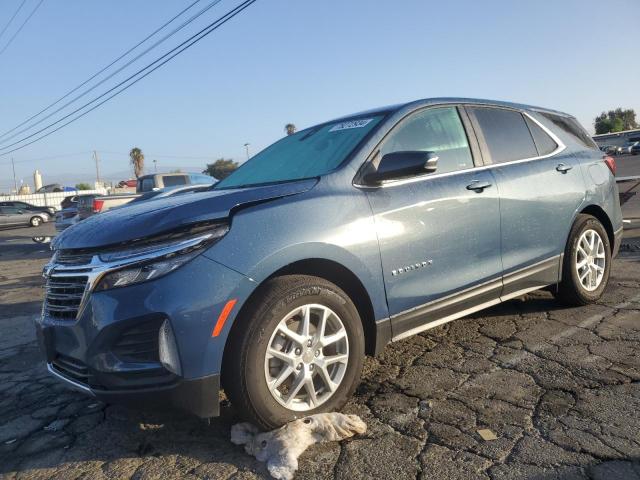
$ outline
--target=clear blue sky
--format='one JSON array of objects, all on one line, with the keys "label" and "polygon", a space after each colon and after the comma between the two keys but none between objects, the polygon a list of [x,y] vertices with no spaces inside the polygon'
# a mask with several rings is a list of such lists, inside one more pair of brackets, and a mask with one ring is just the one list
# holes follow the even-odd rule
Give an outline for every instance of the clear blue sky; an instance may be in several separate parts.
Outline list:
[{"label": "clear blue sky", "polygon": [[[45,140],[14,153],[18,177],[30,182],[33,170],[39,167],[46,180],[66,173],[69,183],[95,171],[88,151],[98,149],[105,177],[128,171],[126,152],[135,145],[146,151],[149,171],[154,157],[162,167],[203,168],[205,160],[196,157],[244,159],[244,142],[250,142],[253,153],[284,135],[283,125],[291,121],[300,128],[337,116],[377,106],[434,96],[460,96],[502,99],[545,106],[573,113],[591,131],[593,117],[603,110],[626,106],[640,112],[640,27],[640,0],[530,0],[450,0],[446,2],[341,0],[261,0],[175,60],[101,108]],[[11,128],[101,68],[192,1],[145,0],[127,1],[45,0],[40,9],[0,58],[0,133]],[[6,191],[13,180],[8,157],[0,157],[0,191]],[[0,1],[0,28],[4,25],[21,0]],[[239,2],[224,0],[205,16],[209,21]],[[34,7],[38,0],[28,0],[18,20]],[[0,50],[10,36],[11,28],[0,40]],[[73,155],[38,161],[31,160],[65,154]]]}]

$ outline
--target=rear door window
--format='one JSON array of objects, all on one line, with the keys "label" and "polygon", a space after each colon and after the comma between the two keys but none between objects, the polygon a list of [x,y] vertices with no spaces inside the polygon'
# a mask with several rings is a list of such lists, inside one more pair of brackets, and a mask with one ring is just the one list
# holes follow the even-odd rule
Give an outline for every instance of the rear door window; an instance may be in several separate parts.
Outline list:
[{"label": "rear door window", "polygon": [[517,111],[498,108],[482,107],[470,107],[470,111],[475,117],[484,137],[485,142],[490,154],[492,163],[500,163],[537,157],[538,153],[531,134],[522,114]]},{"label": "rear door window", "polygon": [[541,156],[550,154],[558,148],[558,144],[535,122],[525,115],[525,120],[533,137],[539,155]]}]

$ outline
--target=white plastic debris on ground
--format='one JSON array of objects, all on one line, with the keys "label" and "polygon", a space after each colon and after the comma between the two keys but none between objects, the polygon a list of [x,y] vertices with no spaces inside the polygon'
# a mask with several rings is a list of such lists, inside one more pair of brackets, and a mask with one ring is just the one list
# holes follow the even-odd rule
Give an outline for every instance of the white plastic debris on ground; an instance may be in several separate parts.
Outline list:
[{"label": "white plastic debris on ground", "polygon": [[268,432],[260,433],[256,427],[249,423],[241,423],[234,425],[231,429],[231,442],[237,445],[244,445],[245,451],[262,462],[266,462],[270,474],[277,479],[288,480],[292,479],[298,467],[298,457],[310,446],[316,443],[331,441],[339,441],[357,434],[362,434],[366,432],[366,425],[357,415],[347,415],[339,413],[323,413],[306,417],[289,423],[278,429]]}]

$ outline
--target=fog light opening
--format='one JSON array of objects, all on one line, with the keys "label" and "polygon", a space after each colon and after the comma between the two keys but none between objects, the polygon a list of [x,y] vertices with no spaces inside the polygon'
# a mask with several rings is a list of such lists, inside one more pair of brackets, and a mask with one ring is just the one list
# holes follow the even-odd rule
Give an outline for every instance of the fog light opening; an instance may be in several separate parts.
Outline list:
[{"label": "fog light opening", "polygon": [[176,341],[173,331],[169,322],[169,320],[165,320],[162,325],[159,331],[159,355],[161,364],[169,371],[177,375],[181,376],[181,368]]}]

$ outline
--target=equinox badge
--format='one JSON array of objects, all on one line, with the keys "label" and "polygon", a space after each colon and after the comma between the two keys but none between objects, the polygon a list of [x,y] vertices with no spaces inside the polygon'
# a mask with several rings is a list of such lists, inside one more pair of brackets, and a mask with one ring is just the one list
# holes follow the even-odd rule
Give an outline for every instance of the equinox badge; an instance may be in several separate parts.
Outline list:
[{"label": "equinox badge", "polygon": [[392,276],[397,276],[404,273],[411,271],[416,270],[427,267],[427,266],[432,265],[433,261],[431,260],[426,260],[428,261],[423,261],[420,263],[418,263],[392,270]]}]

